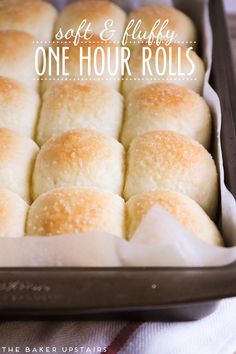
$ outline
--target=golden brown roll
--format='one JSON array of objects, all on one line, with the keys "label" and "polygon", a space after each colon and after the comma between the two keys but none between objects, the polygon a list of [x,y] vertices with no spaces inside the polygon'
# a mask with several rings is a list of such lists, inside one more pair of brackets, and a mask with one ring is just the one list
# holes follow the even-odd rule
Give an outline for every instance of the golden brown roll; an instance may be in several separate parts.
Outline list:
[{"label": "golden brown roll", "polygon": [[212,157],[203,146],[189,138],[177,133],[166,131],[156,131],[146,133],[134,139],[130,146],[128,154],[128,162],[127,175],[124,193],[126,200],[132,196],[144,192],[158,190],[167,190],[179,192],[188,196],[196,201],[208,214],[213,219],[215,216],[218,198],[218,179],[216,167]]},{"label": "golden brown roll", "polygon": [[50,4],[46,2],[42,1],[22,0],[2,0],[0,3],[0,30],[14,30],[23,31],[29,33],[34,36],[37,40],[42,41],[50,41],[52,37],[53,31],[54,21],[56,20],[57,12],[55,8]]},{"label": "golden brown roll", "polygon": [[186,135],[202,144],[205,148],[209,148],[211,136],[211,118],[209,108],[204,99],[199,95],[193,91],[179,85],[166,83],[154,83],[134,89],[127,97],[126,107],[121,142],[127,147],[135,137],[149,131],[160,130],[168,130],[177,132]]},{"label": "golden brown roll", "polygon": [[0,188],[0,237],[19,237],[24,236],[25,230],[26,217],[28,209],[27,203],[16,194],[4,188]]},{"label": "golden brown roll", "polygon": [[[67,5],[59,15],[56,23],[56,27],[55,31],[56,33],[61,29],[64,35],[70,29],[77,31],[79,26],[85,18],[87,24],[91,22],[91,31],[99,36],[102,34],[103,38],[107,38],[114,41],[120,41],[123,34],[124,29],[126,20],[126,16],[124,11],[119,7],[113,3],[108,1],[96,0],[83,0]],[[104,32],[105,26],[105,21],[109,21],[107,24],[108,31]]]},{"label": "golden brown roll", "polygon": [[94,231],[111,233],[111,234],[123,237],[125,221],[124,220],[125,209],[124,200],[120,197],[112,193],[94,188],[88,188],[80,189],[73,187],[66,187],[53,190],[38,197],[30,207],[27,223],[27,235],[50,236],[70,233]]},{"label": "golden brown roll", "polygon": [[30,199],[30,187],[33,164],[38,150],[38,146],[30,139],[18,134],[11,130],[3,128],[0,128],[0,186],[11,190],[23,198],[24,200],[29,201]]},{"label": "golden brown roll", "polygon": [[35,198],[41,194],[55,188],[67,186],[88,187],[96,187],[110,191],[114,193],[120,194],[123,186],[124,166],[124,148],[119,142],[112,138],[97,132],[87,129],[81,130],[72,130],[49,140],[43,145],[37,157],[33,177],[33,194]]},{"label": "golden brown roll", "polygon": [[128,236],[129,240],[131,238],[144,217],[155,204],[158,204],[165,209],[183,226],[191,233],[207,243],[214,245],[223,245],[223,240],[216,226],[199,205],[192,199],[179,193],[168,191],[156,191],[154,192],[150,192],[144,193],[131,197],[127,203],[127,218],[128,216],[127,224],[129,225]]},{"label": "golden brown roll", "polygon": [[65,50],[65,55],[69,58],[65,62],[65,73],[61,70],[57,75],[57,65],[55,60],[52,60],[51,71],[50,76],[47,70],[43,78],[41,88],[43,92],[57,81],[69,80],[72,81],[97,81],[114,88],[118,89],[120,85],[121,75],[120,45],[107,40],[102,40],[94,34],[89,41],[83,39],[75,46],[72,41],[61,41],[52,45],[53,51],[57,53],[57,49],[62,59],[63,55],[63,47]]},{"label": "golden brown roll", "polygon": [[35,37],[25,32],[10,30],[0,31],[0,75],[3,76],[18,80],[23,83],[32,88],[37,89],[38,87],[37,74],[35,68],[35,49],[36,51]]},{"label": "golden brown roll", "polygon": [[169,45],[163,43],[159,46],[153,43],[149,46],[145,44],[137,45],[132,52],[131,58],[129,64],[131,75],[127,72],[126,72],[123,84],[123,92],[126,97],[130,91],[138,87],[146,85],[146,84],[155,82],[160,83],[175,83],[179,85],[187,87],[198,93],[202,93],[205,71],[202,59],[192,50],[181,45],[173,43]]},{"label": "golden brown roll", "polygon": [[[187,46],[191,46],[195,44],[196,38],[196,29],[194,24],[192,20],[182,12],[176,9],[176,8],[157,5],[149,5],[138,8],[129,14],[127,22],[129,23],[132,19],[135,21],[133,27],[127,32],[130,36],[134,27],[140,19],[141,21],[141,25],[140,30],[143,32],[151,33],[151,32],[156,21],[160,20],[160,23],[154,31],[154,36],[158,36],[160,29],[166,20],[168,20],[168,23],[162,31],[162,35],[160,39],[164,40],[168,39],[167,31],[169,31],[168,35],[174,31],[175,38],[173,39],[176,41],[181,41],[181,43]],[[137,43],[131,39],[132,45]]]},{"label": "golden brown roll", "polygon": [[37,141],[40,145],[44,143],[50,138],[72,129],[89,128],[108,135],[118,139],[122,122],[123,112],[123,98],[117,91],[103,84],[92,82],[83,83],[79,82],[62,82],[54,85],[47,90],[43,97],[43,101],[38,128],[37,133]]},{"label": "golden brown roll", "polygon": [[32,89],[17,81],[4,77],[0,76],[0,128],[8,128],[13,130],[18,133],[33,138],[35,131],[35,127],[37,120],[38,113],[40,100],[38,94]]}]

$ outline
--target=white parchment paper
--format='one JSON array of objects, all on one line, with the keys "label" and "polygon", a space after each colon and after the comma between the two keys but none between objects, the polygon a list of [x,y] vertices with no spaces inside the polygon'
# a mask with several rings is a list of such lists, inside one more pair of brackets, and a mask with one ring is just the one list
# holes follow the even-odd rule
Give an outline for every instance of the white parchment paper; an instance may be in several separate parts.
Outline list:
[{"label": "white parchment paper", "polygon": [[[18,239],[1,238],[0,243],[0,267],[27,266],[126,266],[218,266],[228,264],[236,260],[236,247],[230,247],[226,248],[208,245],[188,232],[160,206],[156,205],[148,213],[130,242],[121,239],[116,236],[102,233],[91,233],[50,237],[26,237]],[[209,19],[207,1],[201,0],[196,1],[176,0],[173,4],[191,16],[198,28],[202,41],[202,54],[206,67],[205,81],[203,94],[211,109],[214,124],[215,144],[214,156],[220,177],[222,228],[226,244],[236,245],[236,203],[233,197],[224,184],[224,172],[220,140],[221,118],[220,102],[217,95],[208,83],[212,59],[212,34]],[[133,2],[125,1],[126,7],[132,3],[132,6],[137,7],[143,4],[157,1],[134,0]],[[54,0],[60,6],[65,4],[64,0]],[[171,1],[163,0],[159,3],[171,5]],[[120,5],[125,2],[121,0],[116,0]]]}]

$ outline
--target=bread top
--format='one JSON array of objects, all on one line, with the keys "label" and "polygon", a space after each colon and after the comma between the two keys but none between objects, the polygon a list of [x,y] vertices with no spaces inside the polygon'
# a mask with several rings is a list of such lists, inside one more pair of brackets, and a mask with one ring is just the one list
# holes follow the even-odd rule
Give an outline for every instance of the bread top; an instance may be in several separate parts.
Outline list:
[{"label": "bread top", "polygon": [[30,200],[30,185],[33,165],[36,155],[38,151],[38,147],[34,141],[22,135],[18,134],[11,130],[4,128],[0,128],[0,185],[13,191],[19,195],[24,199],[28,201]]},{"label": "bread top", "polygon": [[[15,93],[14,96],[17,97],[22,91],[25,87],[24,85],[20,83],[15,80],[2,76],[0,76],[0,93],[1,97],[5,97],[4,98],[7,102],[11,101],[12,97],[12,94]],[[27,91],[30,89],[26,88]]]},{"label": "bread top", "polygon": [[123,97],[114,89],[103,84],[94,82],[66,81],[52,85],[46,92],[43,97],[43,101],[38,128],[37,141],[39,144],[43,144],[50,138],[72,129],[77,129],[90,128],[118,139],[122,121],[123,113]]},{"label": "bread top", "polygon": [[8,63],[15,63],[17,57],[17,63],[22,59],[26,58],[30,56],[30,59],[34,57],[34,53],[36,46],[34,45],[35,37],[30,34],[23,31],[11,30],[0,30],[0,47],[1,57],[7,58]]},{"label": "bread top", "polygon": [[146,163],[150,164],[149,168],[154,168],[153,163],[157,158],[162,169],[170,170],[188,168],[192,165],[195,165],[200,159],[207,159],[210,163],[214,163],[212,157],[202,145],[191,139],[181,134],[169,131],[155,131],[151,132],[148,132],[138,137],[131,143],[130,150],[133,150],[137,159],[145,158]]},{"label": "bread top", "polygon": [[15,80],[0,76],[0,128],[8,128],[31,138],[34,136],[40,101],[39,95],[32,89],[28,87],[22,83]]},{"label": "bread top", "polygon": [[132,112],[132,110],[145,112],[146,115],[145,120],[151,119],[155,116],[158,117],[163,116],[170,117],[177,120],[185,118],[186,122],[192,119],[192,115],[193,111],[197,111],[200,115],[204,116],[204,119],[209,120],[210,116],[210,110],[205,100],[197,93],[185,87],[176,84],[168,83],[153,83],[135,89],[131,91],[127,98],[127,110]]},{"label": "bread top", "polygon": [[124,123],[122,137],[122,143],[127,147],[135,137],[148,131],[159,130],[168,130],[175,131],[188,136],[201,143],[207,148],[209,148],[211,135],[211,117],[209,108],[206,102],[200,95],[185,87],[176,84],[168,83],[154,83],[139,87],[131,91],[127,98]]},{"label": "bread top", "polygon": [[[24,160],[28,156],[34,154],[38,151],[38,147],[36,143],[32,140],[22,135],[18,134],[13,131],[9,129],[4,128],[0,128],[0,161],[1,167],[6,166],[15,162],[20,170],[21,165],[20,161]],[[16,178],[17,180],[17,175]]]},{"label": "bread top", "polygon": [[124,226],[124,202],[122,198],[112,193],[94,188],[87,188],[81,189],[73,187],[55,189],[38,197],[31,206],[29,213],[27,231],[28,235],[57,235],[69,233],[92,231],[110,232],[119,236],[123,236]]},{"label": "bread top", "polygon": [[0,188],[0,237],[19,237],[24,235],[25,224],[28,207],[27,203],[16,194],[7,189]]},{"label": "bread top", "polygon": [[18,206],[23,205],[21,206],[27,207],[28,205],[24,200],[15,193],[5,188],[0,188],[0,210],[1,220],[0,227],[4,219],[4,217],[8,218],[8,213],[16,210]]},{"label": "bread top", "polygon": [[75,130],[71,130],[57,137],[50,139],[43,145],[37,160],[43,160],[47,161],[49,166],[55,164],[56,169],[60,169],[73,168],[74,162],[75,160],[80,161],[81,167],[91,163],[91,161],[95,163],[106,160],[114,156],[114,148],[117,148],[121,151],[123,151],[122,145],[114,139],[105,135],[89,129]]},{"label": "bread top", "polygon": [[16,30],[28,32],[34,36],[39,40],[45,41],[49,41],[51,39],[53,24],[55,20],[57,15],[57,11],[50,3],[42,1],[22,0],[2,0],[0,3],[0,30]]},{"label": "bread top", "polygon": [[63,15],[63,18],[69,17],[72,21],[74,15],[77,21],[78,16],[91,22],[95,20],[100,20],[102,16],[102,18],[115,18],[115,14],[121,13],[125,14],[123,10],[113,2],[101,0],[97,1],[98,0],[80,0],[66,6],[64,8],[60,15]]},{"label": "bread top", "polygon": [[[114,89],[107,86],[103,84],[96,82],[65,81],[54,84],[50,89],[46,91],[43,97],[43,101],[50,101],[51,106],[50,108],[54,111],[63,111],[65,105],[75,112],[79,112],[85,107],[90,110],[96,109],[97,113],[104,109],[104,106],[109,104],[109,99],[113,96],[117,96],[122,101],[122,95]],[[103,118],[99,115],[98,113],[98,118]]]},{"label": "bread top", "polygon": [[[12,30],[2,30],[0,33],[0,75],[15,79],[35,89],[38,87],[37,74],[35,68],[35,51],[37,46],[36,42],[36,38],[30,34],[25,32]],[[39,55],[39,65],[41,65],[42,60],[42,56]]]},{"label": "bread top", "polygon": [[160,20],[160,24],[154,32],[155,35],[157,35],[159,31],[161,26],[165,20],[168,20],[168,24],[163,31],[164,36],[167,31],[175,31],[176,40],[180,41],[184,41],[187,46],[191,46],[192,44],[191,42],[196,40],[196,29],[194,24],[192,20],[182,12],[175,8],[158,5],[148,5],[139,8],[130,13],[128,17],[128,22],[133,18],[136,22],[140,19],[142,22],[141,28],[149,33],[157,20]]},{"label": "bread top", "polygon": [[[105,27],[105,23],[108,19],[113,21],[113,25],[109,29],[115,30],[114,34],[110,39],[114,41],[119,41],[121,37],[125,24],[126,16],[125,12],[118,6],[110,1],[96,0],[82,0],[73,3],[66,6],[61,13],[60,13],[56,22],[56,33],[61,27],[64,32],[72,28],[72,29],[77,30],[81,22],[85,19],[87,23],[91,22],[91,31],[99,36],[101,32]],[[110,37],[111,34],[109,30],[106,34]],[[105,37],[107,35],[104,33]]]},{"label": "bread top", "polygon": [[[139,106],[144,107],[149,110],[153,114],[159,114],[159,112],[163,111],[176,110],[175,118],[178,119],[179,116],[178,111],[188,113],[190,109],[200,104],[206,106],[206,109],[210,115],[209,109],[204,99],[200,95],[189,89],[185,87],[170,83],[152,83],[144,86],[133,90],[127,97],[127,104],[128,106],[135,102]],[[148,120],[148,114],[147,117]]]},{"label": "bread top", "polygon": [[103,134],[87,129],[78,129],[69,131],[57,137],[48,140],[42,147],[37,157],[33,177],[33,194],[35,199],[39,195],[48,191],[54,188],[67,186],[88,187],[96,187],[119,194],[121,193],[123,187],[124,169],[124,148],[119,142],[112,138]]},{"label": "bread top", "polygon": [[128,153],[128,160],[127,175],[124,193],[126,200],[132,196],[142,192],[165,189],[179,192],[187,195],[199,203],[208,214],[213,218],[215,217],[218,194],[218,177],[216,167],[213,158],[204,147],[195,141],[181,134],[169,131],[155,131],[148,132],[134,139],[130,145]]},{"label": "bread top", "polygon": [[[11,106],[15,108],[16,113],[17,115],[17,111],[20,107],[24,106],[26,100],[30,100],[31,97],[34,97],[35,101],[39,99],[39,95],[33,90],[28,87],[22,83],[16,80],[12,79],[2,76],[0,76],[0,105],[3,106]],[[24,122],[21,123],[24,124]],[[1,111],[1,106],[0,109]]]},{"label": "bread top", "polygon": [[176,192],[168,191],[156,191],[144,193],[131,197],[127,203],[129,230],[129,238],[133,237],[132,236],[144,217],[155,204],[158,204],[168,211],[178,222],[194,235],[206,242],[215,245],[223,245],[223,240],[216,226],[199,205],[195,201],[184,195]]}]

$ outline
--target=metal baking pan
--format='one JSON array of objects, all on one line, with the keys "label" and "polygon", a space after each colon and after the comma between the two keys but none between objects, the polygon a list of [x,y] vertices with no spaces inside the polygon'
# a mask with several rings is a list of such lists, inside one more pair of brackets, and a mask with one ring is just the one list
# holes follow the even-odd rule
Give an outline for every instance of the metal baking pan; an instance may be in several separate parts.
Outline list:
[{"label": "metal baking pan", "polygon": [[[148,267],[122,268],[0,268],[0,313],[2,317],[45,317],[68,316],[83,319],[101,319],[110,318],[114,319],[123,318],[141,320],[192,320],[201,318],[213,312],[221,298],[236,296],[236,263],[227,266],[210,268],[152,268]],[[235,94],[236,90],[229,41],[223,7],[221,0],[209,0],[211,22],[213,30],[214,41],[211,83],[218,94],[221,102],[223,119],[221,136],[224,161],[226,184],[236,198],[236,105]]]}]

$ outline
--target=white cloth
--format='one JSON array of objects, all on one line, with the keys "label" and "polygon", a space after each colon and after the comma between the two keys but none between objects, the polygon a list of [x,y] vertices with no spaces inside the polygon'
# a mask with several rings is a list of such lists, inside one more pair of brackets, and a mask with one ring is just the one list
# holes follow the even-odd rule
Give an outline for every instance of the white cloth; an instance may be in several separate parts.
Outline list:
[{"label": "white cloth", "polygon": [[[192,322],[145,322],[140,325],[127,340],[119,351],[112,351],[112,353],[127,354],[232,354],[236,352],[236,298],[221,301],[216,311],[212,314],[204,319]],[[16,346],[20,347],[20,353],[25,353],[25,347],[37,348],[49,346],[49,348],[56,347],[58,353],[62,353],[62,348],[69,347],[74,347],[69,353],[88,353],[87,348],[90,348],[92,353],[99,353],[99,348],[107,347],[111,344],[121,331],[125,332],[128,322],[114,321],[99,322],[93,321],[88,322],[72,321],[57,321],[43,322],[39,321],[21,322],[1,322],[0,327],[0,354],[3,346],[10,347]],[[84,347],[83,351],[76,351],[75,346],[80,347]],[[96,351],[92,351],[95,347]]]},{"label": "white cloth", "polygon": [[129,354],[177,354],[233,354],[236,350],[236,298],[222,301],[216,311],[211,315],[201,320],[192,322],[178,322],[174,323],[166,322],[154,322],[142,325],[133,335],[123,349],[122,353]]}]

